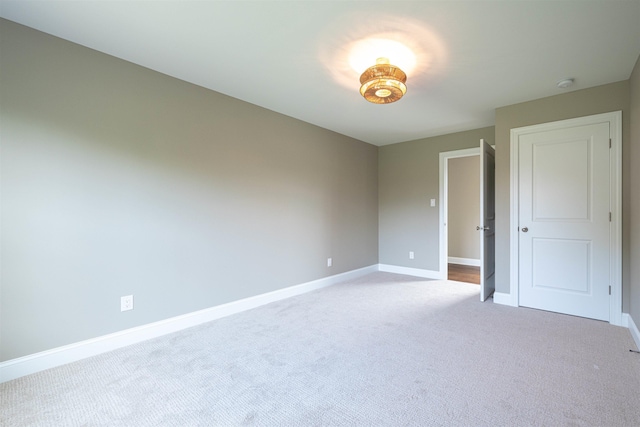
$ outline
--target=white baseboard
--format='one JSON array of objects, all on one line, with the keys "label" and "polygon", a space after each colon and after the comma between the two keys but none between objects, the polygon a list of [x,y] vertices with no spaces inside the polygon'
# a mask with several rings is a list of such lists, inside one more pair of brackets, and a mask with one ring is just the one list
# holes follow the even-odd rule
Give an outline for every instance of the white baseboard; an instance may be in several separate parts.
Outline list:
[{"label": "white baseboard", "polygon": [[494,292],[493,295],[493,302],[497,304],[505,305],[510,306],[517,307],[517,305],[513,299],[511,294],[504,293],[498,292]]},{"label": "white baseboard", "polygon": [[633,319],[629,314],[625,313],[623,313],[623,323],[626,316],[627,326],[630,332],[638,350],[640,350],[640,331],[637,326]]},{"label": "white baseboard", "polygon": [[179,316],[83,341],[14,359],[0,363],[0,382],[4,382],[40,371],[69,363],[150,339],[181,330],[277,301],[333,285],[344,281],[354,279],[378,271],[377,264],[367,267],[270,292]]},{"label": "white baseboard", "polygon": [[398,266],[382,264],[378,264],[378,270],[383,272],[387,272],[412,276],[432,279],[443,280],[443,275],[439,271],[435,271],[429,270]]},{"label": "white baseboard", "polygon": [[479,267],[481,265],[479,259],[462,258],[456,257],[448,257],[448,263],[463,265],[471,266],[475,266]]},{"label": "white baseboard", "polygon": [[621,323],[618,325],[616,326],[621,326],[627,328],[629,328],[630,315],[627,313],[623,313],[625,312],[621,313]]}]

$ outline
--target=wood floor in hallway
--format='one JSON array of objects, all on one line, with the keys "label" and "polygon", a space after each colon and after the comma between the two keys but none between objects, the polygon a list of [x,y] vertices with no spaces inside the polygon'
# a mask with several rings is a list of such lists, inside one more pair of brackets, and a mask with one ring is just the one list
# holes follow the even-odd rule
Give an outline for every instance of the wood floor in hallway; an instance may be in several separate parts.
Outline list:
[{"label": "wood floor in hallway", "polygon": [[480,267],[470,266],[450,263],[448,266],[448,279],[451,280],[463,282],[476,284],[480,284]]}]

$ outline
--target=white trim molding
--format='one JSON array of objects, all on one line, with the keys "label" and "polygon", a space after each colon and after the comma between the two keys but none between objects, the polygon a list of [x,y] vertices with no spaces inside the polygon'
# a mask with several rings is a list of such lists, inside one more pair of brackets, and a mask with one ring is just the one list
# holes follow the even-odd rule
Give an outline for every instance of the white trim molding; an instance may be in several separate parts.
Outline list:
[{"label": "white trim molding", "polygon": [[610,170],[610,208],[612,215],[610,234],[610,280],[611,290],[609,322],[614,325],[622,326],[622,183],[622,111],[606,113],[511,129],[510,134],[510,277],[510,294],[515,306],[519,306],[519,184],[519,137],[531,133],[547,131],[561,128],[608,122],[609,124],[611,143]]},{"label": "white trim molding", "polygon": [[516,307],[518,306],[517,301],[513,298],[511,294],[504,293],[500,292],[494,292],[493,295],[493,302],[497,304]]},{"label": "white trim molding", "polygon": [[448,213],[448,163],[449,159],[475,156],[479,156],[480,151],[479,147],[443,152],[439,152],[439,191],[440,195],[439,222],[439,239],[440,243],[439,254],[439,261],[440,279],[447,279],[448,275],[447,267],[448,253],[448,235],[447,231]]},{"label": "white trim molding", "polygon": [[441,280],[445,279],[441,273],[442,272],[437,271],[421,269],[406,267],[390,265],[383,264],[379,264],[378,269],[379,271],[399,274],[412,276],[431,279]]},{"label": "white trim molding", "polygon": [[478,268],[481,264],[479,259],[464,258],[456,257],[448,257],[448,263],[470,266],[478,266]]},{"label": "white trim molding", "polygon": [[312,281],[197,311],[102,336],[14,359],[0,363],[0,383],[44,370],[76,361],[181,330],[287,298],[330,286],[378,271],[378,264]]}]

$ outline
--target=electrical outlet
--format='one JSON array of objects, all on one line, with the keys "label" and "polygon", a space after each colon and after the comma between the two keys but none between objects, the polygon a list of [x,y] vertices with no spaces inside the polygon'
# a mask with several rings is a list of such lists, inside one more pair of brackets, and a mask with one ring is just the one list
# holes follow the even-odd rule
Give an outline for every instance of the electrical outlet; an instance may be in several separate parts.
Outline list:
[{"label": "electrical outlet", "polygon": [[332,265],[332,258],[327,258],[327,267],[331,267]]},{"label": "electrical outlet", "polygon": [[430,205],[431,207],[435,207],[436,205],[436,199],[430,199]]},{"label": "electrical outlet", "polygon": [[414,259],[414,253],[415,252],[411,251],[409,253],[409,259]]},{"label": "electrical outlet", "polygon": [[121,297],[121,312],[132,310],[133,310],[134,307],[133,302],[133,295],[127,295],[129,296],[125,296]]}]

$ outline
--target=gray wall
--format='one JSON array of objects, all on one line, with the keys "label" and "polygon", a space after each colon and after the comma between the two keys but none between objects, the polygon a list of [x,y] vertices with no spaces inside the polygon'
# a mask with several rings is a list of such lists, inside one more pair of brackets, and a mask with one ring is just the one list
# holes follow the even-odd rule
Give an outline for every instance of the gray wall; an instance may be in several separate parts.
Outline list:
[{"label": "gray wall", "polygon": [[638,327],[640,327],[640,58],[639,56],[630,79],[630,149],[625,155],[629,158],[630,180],[630,229],[628,234],[629,238],[630,284],[629,313]]},{"label": "gray wall", "polygon": [[[481,138],[492,144],[494,140],[494,127],[479,129],[384,146],[379,148],[379,262],[385,264],[437,271],[439,267],[439,152],[478,147]],[[432,197],[438,201],[435,207],[429,207],[429,201]],[[416,259],[410,260],[408,256],[409,251],[414,251]]]},{"label": "gray wall", "polygon": [[480,256],[480,244],[479,235],[476,229],[480,222],[479,218],[480,206],[480,190],[479,185],[480,169],[479,156],[469,156],[467,157],[453,158],[448,160],[448,217],[447,221],[448,239],[448,256],[479,260]]},{"label": "gray wall", "polygon": [[623,244],[623,311],[628,313],[629,303],[630,281],[629,233],[630,229],[630,158],[629,154],[631,144],[630,140],[629,81],[624,81],[581,90],[496,109],[495,139],[496,143],[496,292],[509,293],[509,269],[510,191],[510,129],[519,127],[602,113],[622,110],[623,114]]},{"label": "gray wall", "polygon": [[[377,151],[376,147],[219,94],[4,20],[0,22],[1,170],[1,361],[378,263]],[[123,313],[119,311],[120,295],[135,294],[135,310]],[[326,267],[326,258],[332,256],[333,268]]]}]

